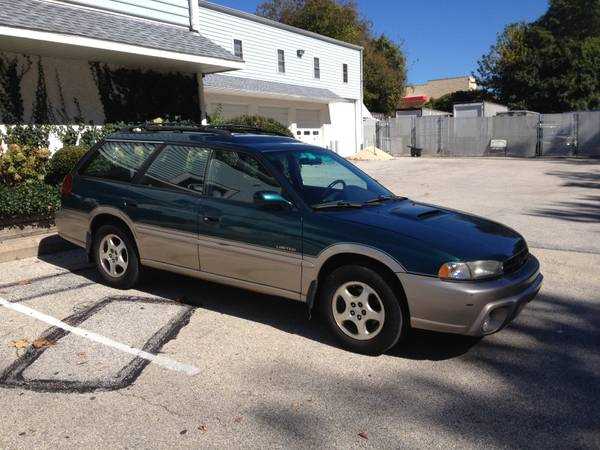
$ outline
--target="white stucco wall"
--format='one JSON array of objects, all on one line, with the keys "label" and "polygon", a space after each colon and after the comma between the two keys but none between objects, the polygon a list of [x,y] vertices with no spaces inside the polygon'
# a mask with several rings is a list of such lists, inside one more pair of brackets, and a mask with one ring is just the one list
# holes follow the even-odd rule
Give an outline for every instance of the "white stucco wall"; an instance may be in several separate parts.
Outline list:
[{"label": "white stucco wall", "polygon": [[[78,113],[74,99],[78,100],[83,118],[87,122],[91,121],[96,124],[104,124],[104,114],[102,104],[98,94],[98,90],[87,61],[41,57],[45,75],[46,85],[50,106],[54,112],[55,124],[65,123],[61,118],[58,112],[62,107],[59,91],[59,80],[62,87],[65,108],[69,117],[74,120]],[[31,64],[30,68],[25,74],[21,83],[21,91],[24,109],[24,122],[30,122],[33,108],[38,80],[38,61],[40,57],[32,55],[28,57],[21,55],[9,53],[2,53],[7,58],[17,57],[21,63],[21,67]],[[72,120],[66,122],[72,124]]]}]

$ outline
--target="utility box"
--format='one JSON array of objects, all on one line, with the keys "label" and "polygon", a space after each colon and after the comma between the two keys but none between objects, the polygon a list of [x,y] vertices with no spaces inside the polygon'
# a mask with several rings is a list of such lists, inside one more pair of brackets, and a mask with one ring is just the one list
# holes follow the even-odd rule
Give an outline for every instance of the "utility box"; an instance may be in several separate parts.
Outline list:
[{"label": "utility box", "polygon": [[510,111],[507,106],[485,101],[484,102],[457,104],[453,106],[454,117],[458,118],[473,117],[492,117],[500,113]]}]

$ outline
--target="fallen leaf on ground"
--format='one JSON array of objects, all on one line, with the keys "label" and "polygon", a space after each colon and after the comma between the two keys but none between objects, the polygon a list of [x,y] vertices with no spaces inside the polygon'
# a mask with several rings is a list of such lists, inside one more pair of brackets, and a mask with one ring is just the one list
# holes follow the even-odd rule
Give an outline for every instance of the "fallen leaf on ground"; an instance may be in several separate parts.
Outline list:
[{"label": "fallen leaf on ground", "polygon": [[36,339],[33,343],[33,347],[37,349],[41,349],[50,347],[56,345],[56,342],[43,338],[38,338],[40,339]]},{"label": "fallen leaf on ground", "polygon": [[198,430],[204,433],[207,432],[207,428],[206,425],[200,425],[199,427],[198,425]]},{"label": "fallen leaf on ground", "polygon": [[26,339],[19,339],[21,340],[16,340],[11,342],[8,346],[13,347],[17,349],[24,349],[28,347],[29,345],[29,341]]},{"label": "fallen leaf on ground", "polygon": [[234,420],[235,423],[241,423],[243,421],[243,417],[241,416],[237,416],[239,417],[235,417]]},{"label": "fallen leaf on ground", "polygon": [[185,429],[181,431],[180,434],[180,435],[184,435],[187,434],[187,430]]},{"label": "fallen leaf on ground", "polygon": [[358,436],[366,440],[368,440],[368,436],[367,432],[361,432],[357,434],[359,435]]}]

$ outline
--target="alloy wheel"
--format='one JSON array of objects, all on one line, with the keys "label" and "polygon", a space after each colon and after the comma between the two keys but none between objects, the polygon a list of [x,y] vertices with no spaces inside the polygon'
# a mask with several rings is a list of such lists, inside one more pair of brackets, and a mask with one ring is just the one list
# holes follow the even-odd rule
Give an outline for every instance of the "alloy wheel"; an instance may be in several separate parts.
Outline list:
[{"label": "alloy wheel", "polygon": [[124,275],[127,270],[129,263],[129,257],[126,245],[120,237],[114,234],[107,234],[102,240],[99,247],[99,260],[102,267],[107,274],[114,278],[118,278]]},{"label": "alloy wheel", "polygon": [[331,305],[334,319],[339,328],[349,337],[359,340],[368,340],[373,338],[379,334],[383,327],[385,319],[385,308],[378,293],[366,283],[357,281],[351,281],[344,284],[338,288],[333,297]]}]

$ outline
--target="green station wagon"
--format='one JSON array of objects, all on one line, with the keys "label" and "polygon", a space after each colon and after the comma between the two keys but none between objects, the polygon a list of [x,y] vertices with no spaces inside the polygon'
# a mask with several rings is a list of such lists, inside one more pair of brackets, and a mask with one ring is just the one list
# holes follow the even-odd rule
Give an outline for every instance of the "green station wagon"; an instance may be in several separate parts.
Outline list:
[{"label": "green station wagon", "polygon": [[150,126],[123,130],[105,139],[88,152],[62,184],[62,208],[56,218],[60,236],[86,249],[107,284],[124,290],[135,285],[143,266],[151,267],[305,302],[310,311],[317,307],[342,346],[361,353],[381,354],[397,343],[412,328],[477,336],[493,333],[505,327],[538,292],[542,282],[538,260],[530,254],[524,238],[511,229],[490,220],[397,196],[335,153],[285,137],[236,128]]}]

